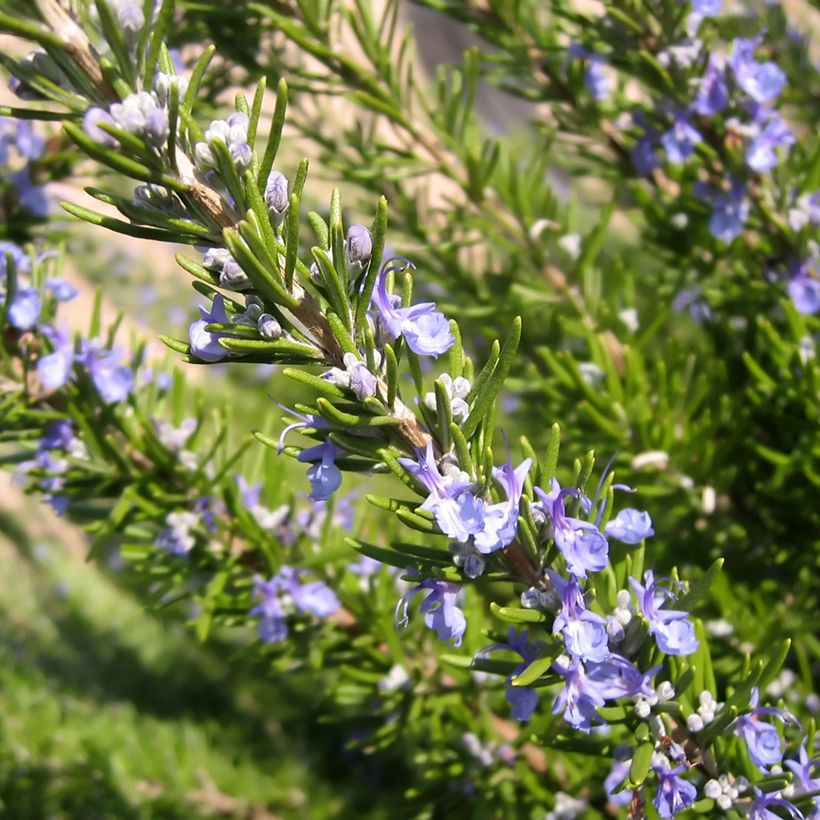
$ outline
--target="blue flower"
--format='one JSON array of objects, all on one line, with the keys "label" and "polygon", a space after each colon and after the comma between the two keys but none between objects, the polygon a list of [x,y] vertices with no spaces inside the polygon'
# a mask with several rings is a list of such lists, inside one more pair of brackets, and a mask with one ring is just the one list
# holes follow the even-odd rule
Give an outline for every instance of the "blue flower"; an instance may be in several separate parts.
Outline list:
[{"label": "blue flower", "polygon": [[793,275],[787,287],[788,293],[797,310],[801,313],[809,315],[816,313],[820,310],[820,279],[814,269],[809,262],[804,262],[795,266]]},{"label": "blue flower", "polygon": [[324,501],[331,497],[341,484],[342,479],[341,472],[334,462],[338,454],[335,446],[331,441],[326,442],[304,450],[296,457],[298,461],[314,464],[306,473],[312,488],[309,498],[315,501]]},{"label": "blue flower", "polygon": [[41,291],[37,288],[20,288],[15,293],[8,307],[7,316],[10,325],[19,330],[28,330],[35,326],[39,318],[42,307]]},{"label": "blue flower", "polygon": [[782,750],[780,737],[775,726],[758,719],[762,716],[772,716],[784,723],[797,723],[796,719],[786,710],[769,707],[758,707],[759,699],[759,689],[753,688],[750,703],[753,708],[751,712],[738,718],[733,727],[733,733],[745,740],[751,761],[763,772],[768,773],[770,767],[781,762],[782,758]]},{"label": "blue flower", "polygon": [[820,765],[820,758],[817,757],[809,758],[805,745],[805,743],[799,748],[798,760],[789,760],[785,761],[785,766],[790,769],[795,776],[795,780],[798,794],[820,791],[820,777],[815,777],[813,773]]},{"label": "blue flower", "polygon": [[220,294],[216,294],[210,309],[199,307],[201,318],[190,325],[189,330],[190,353],[205,362],[216,362],[228,356],[228,351],[219,344],[219,339],[223,338],[226,334],[212,333],[205,329],[208,324],[228,324],[229,320],[224,305],[224,297]]},{"label": "blue flower", "polygon": [[78,294],[77,289],[72,285],[63,279],[59,278],[51,278],[46,281],[45,285],[52,293],[57,302],[65,302],[74,299]]},{"label": "blue flower", "polygon": [[694,803],[697,793],[695,786],[678,776],[687,769],[683,766],[671,769],[666,766],[653,763],[653,768],[658,777],[658,785],[653,803],[658,813],[661,818],[671,818],[688,808]]},{"label": "blue flower", "polygon": [[108,403],[117,403],[124,400],[134,387],[134,375],[132,370],[128,367],[119,363],[121,354],[118,350],[102,348],[96,341],[90,342],[84,340],[80,352],[75,359],[85,366],[101,398]]},{"label": "blue flower", "polygon": [[0,241],[0,279],[4,280],[7,274],[8,257],[11,257],[14,268],[16,272],[28,271],[30,267],[30,258],[19,246],[12,242],[6,241]]},{"label": "blue flower", "polygon": [[695,112],[703,116],[713,116],[728,107],[728,90],[725,72],[717,55],[712,53],[709,58],[705,74],[701,80],[698,92],[693,103],[692,108]]},{"label": "blue flower", "polygon": [[529,720],[537,705],[539,698],[536,688],[521,686],[513,686],[513,678],[525,670],[538,656],[544,645],[541,641],[531,642],[527,640],[528,633],[526,629],[519,635],[513,627],[508,628],[508,642],[494,644],[482,650],[477,657],[482,657],[491,652],[497,650],[514,652],[521,656],[523,662],[511,672],[505,681],[506,698],[511,705],[511,717],[517,721],[525,722]]},{"label": "blue flower", "polygon": [[658,157],[655,153],[655,135],[649,133],[638,139],[631,150],[631,159],[636,171],[642,176],[646,176],[650,174],[658,167],[659,163]]},{"label": "blue flower", "polygon": [[400,463],[421,481],[430,492],[428,496],[419,508],[433,514],[439,527],[445,535],[463,543],[483,529],[484,523],[484,512],[483,501],[467,490],[472,486],[471,481],[446,481],[439,471],[434,455],[431,442],[424,451],[417,451],[418,461],[406,458],[398,459]]},{"label": "blue flower", "polygon": [[729,64],[733,71],[738,84],[755,102],[763,104],[771,101],[777,98],[785,86],[787,78],[783,71],[773,62],[767,62],[761,63],[754,60],[754,52],[762,40],[762,35],[752,39],[736,39],[733,44],[733,52],[729,59]]},{"label": "blue flower", "polygon": [[608,522],[605,528],[606,535],[628,544],[637,544],[654,534],[651,518],[647,512],[629,508],[620,511],[616,517]]},{"label": "blue flower", "polygon": [[281,580],[276,576],[267,581],[260,576],[254,576],[254,597],[261,602],[250,610],[249,615],[261,617],[258,629],[260,637],[264,643],[281,643],[287,638],[288,630],[284,609],[280,598]]},{"label": "blue flower", "polygon": [[778,164],[779,159],[775,151],[776,148],[794,144],[795,138],[793,133],[776,112],[772,112],[765,126],[750,143],[746,151],[746,161],[750,168],[758,172],[768,172]]},{"label": "blue flower", "polygon": [[578,658],[570,659],[564,656],[557,659],[551,668],[565,679],[565,687],[556,698],[553,708],[553,714],[563,713],[563,718],[575,728],[584,732],[589,732],[593,722],[600,723],[604,722],[596,710],[608,700],[637,694],[647,689],[644,679],[639,670],[625,658],[612,653],[606,661],[584,663]]},{"label": "blue flower", "polygon": [[483,517],[483,529],[475,535],[475,545],[479,552],[488,554],[509,545],[514,539],[517,533],[518,513],[525,480],[532,463],[531,459],[527,458],[514,470],[510,461],[500,467],[493,468],[493,477],[502,486],[507,497],[506,501],[484,506]]},{"label": "blue flower", "polygon": [[605,779],[603,785],[609,802],[620,807],[625,806],[631,802],[632,794],[629,789],[624,789],[615,794],[614,790],[626,780],[630,770],[630,762],[616,759],[613,763],[609,773]]},{"label": "blue flower", "polygon": [[741,232],[749,214],[749,203],[745,196],[745,189],[740,183],[732,182],[731,190],[720,193],[713,198],[713,211],[709,221],[709,230],[716,239],[730,244]]},{"label": "blue flower", "polygon": [[755,798],[750,805],[746,807],[745,811],[749,820],[782,820],[783,815],[769,810],[770,805],[783,810],[794,820],[803,820],[804,814],[794,805],[777,792],[763,793],[758,787],[753,786]]},{"label": "blue flower", "polygon": [[260,636],[265,643],[275,643],[284,641],[288,633],[286,617],[289,609],[295,608],[300,611],[319,617],[325,617],[339,610],[340,603],[334,592],[321,581],[301,583],[302,572],[284,564],[273,577],[267,581],[258,575],[254,577],[254,597],[261,602],[249,611],[249,615],[261,617],[259,628]]},{"label": "blue flower", "polygon": [[561,602],[561,609],[552,625],[552,631],[563,635],[567,649],[573,657],[577,657],[585,661],[604,661],[610,656],[605,618],[587,609],[582,589],[576,578],[572,577],[567,581],[551,570],[547,570],[552,585]]},{"label": "blue flower", "polygon": [[38,376],[43,387],[47,390],[55,390],[65,385],[71,377],[74,360],[74,350],[67,331],[45,326],[42,332],[51,343],[53,352],[40,358],[37,363]]},{"label": "blue flower", "polygon": [[672,128],[661,135],[660,141],[671,164],[682,164],[694,151],[694,145],[702,141],[701,133],[690,125],[686,114],[676,115]]},{"label": "blue flower", "polygon": [[397,260],[390,260],[383,266],[371,300],[378,310],[383,324],[392,338],[403,335],[409,348],[418,355],[430,355],[435,357],[447,351],[455,343],[447,318],[440,312],[435,309],[435,303],[429,302],[407,307],[397,307],[398,299],[388,294],[386,287],[386,279],[389,272],[398,269]]},{"label": "blue flower", "polygon": [[649,626],[649,631],[655,638],[657,644],[661,651],[670,655],[690,655],[698,648],[699,642],[686,612],[661,608],[665,602],[675,597],[673,592],[657,583],[651,570],[646,570],[644,577],[645,587],[632,577],[628,578],[636,594],[641,611]]},{"label": "blue flower", "polygon": [[592,523],[579,519],[566,516],[565,511],[564,498],[568,495],[579,495],[578,491],[573,488],[562,489],[554,477],[551,481],[551,492],[548,494],[536,486],[535,491],[551,521],[554,541],[566,562],[568,571],[579,578],[586,578],[587,572],[603,570],[607,565],[609,546],[607,540]]},{"label": "blue flower", "polygon": [[593,55],[586,70],[584,77],[584,83],[587,90],[595,101],[601,101],[605,99],[609,96],[611,89],[611,82],[604,68],[605,63],[599,56]]},{"label": "blue flower", "polygon": [[466,619],[463,612],[457,605],[457,598],[460,591],[458,585],[429,577],[403,595],[398,601],[395,614],[396,627],[406,627],[409,622],[408,607],[413,598],[420,592],[428,592],[420,607],[420,612],[424,613],[424,621],[427,627],[434,630],[440,640],[453,639],[456,647],[461,645],[466,627]]}]

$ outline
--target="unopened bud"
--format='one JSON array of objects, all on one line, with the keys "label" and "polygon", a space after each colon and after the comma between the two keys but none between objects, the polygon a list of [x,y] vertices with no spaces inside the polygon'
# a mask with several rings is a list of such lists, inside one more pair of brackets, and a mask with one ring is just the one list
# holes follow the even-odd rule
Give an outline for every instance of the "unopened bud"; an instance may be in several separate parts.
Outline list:
[{"label": "unopened bud", "polygon": [[266,184],[264,193],[265,201],[269,211],[270,219],[276,228],[280,225],[289,206],[288,187],[288,182],[286,177],[278,171],[274,171],[269,176]]},{"label": "unopened bud", "polygon": [[257,322],[257,328],[259,332],[263,337],[271,339],[279,338],[282,334],[282,329],[280,324],[271,314],[263,313],[259,318]]},{"label": "unopened bud", "polygon": [[346,260],[351,278],[355,279],[366,267],[371,257],[373,244],[371,233],[366,227],[356,224],[348,229],[345,242],[345,250]]}]

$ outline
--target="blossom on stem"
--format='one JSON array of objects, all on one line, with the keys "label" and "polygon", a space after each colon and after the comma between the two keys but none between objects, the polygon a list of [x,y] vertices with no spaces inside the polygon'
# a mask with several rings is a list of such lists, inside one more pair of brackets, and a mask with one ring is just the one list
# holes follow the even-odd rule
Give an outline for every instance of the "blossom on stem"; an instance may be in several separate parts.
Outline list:
[{"label": "blossom on stem", "polygon": [[713,116],[728,107],[728,89],[726,81],[725,69],[722,58],[713,52],[709,57],[705,73],[700,82],[699,89],[692,106],[694,112],[703,116]]},{"label": "blossom on stem", "polygon": [[494,644],[481,650],[477,657],[483,657],[493,651],[497,650],[514,652],[521,656],[523,662],[505,679],[505,686],[506,698],[512,707],[510,714],[513,719],[524,722],[529,720],[538,703],[539,697],[538,692],[535,688],[522,686],[513,686],[513,679],[527,668],[537,657],[545,645],[540,641],[531,642],[527,640],[528,634],[526,629],[519,635],[513,627],[509,627],[507,643]]},{"label": "blossom on stem", "polygon": [[610,654],[605,618],[587,609],[582,588],[576,578],[564,579],[557,573],[547,570],[553,589],[558,596],[561,604],[561,609],[554,621],[552,631],[563,635],[567,650],[571,655],[585,661],[604,661]]},{"label": "blossom on stem", "polygon": [[779,160],[776,149],[794,144],[795,138],[791,130],[776,112],[772,112],[763,128],[752,140],[746,150],[746,161],[750,168],[760,173],[770,171],[777,165]]},{"label": "blossom on stem", "polygon": [[625,508],[619,512],[615,518],[609,521],[605,527],[605,534],[627,544],[637,544],[654,534],[651,518],[647,512],[629,508]]},{"label": "blossom on stem", "polygon": [[690,655],[700,646],[692,624],[688,619],[688,613],[684,611],[664,609],[662,607],[665,602],[676,597],[673,592],[657,583],[651,570],[646,570],[644,577],[644,586],[630,576],[630,582],[636,594],[641,611],[649,626],[649,631],[655,638],[657,644],[661,651],[669,655]]},{"label": "blossom on stem", "polygon": [[492,469],[493,478],[502,486],[507,497],[505,501],[484,506],[483,517],[483,529],[475,534],[475,545],[480,553],[489,554],[509,545],[516,538],[519,507],[524,487],[524,483],[532,463],[531,458],[526,458],[517,468],[513,468],[508,456],[507,464]]},{"label": "blossom on stem", "polygon": [[667,759],[657,753],[653,760],[652,767],[658,778],[658,786],[653,800],[653,804],[661,818],[672,818],[692,805],[697,795],[697,791],[694,785],[678,776],[687,769],[682,765],[672,769]]},{"label": "blossom on stem", "polygon": [[579,658],[559,657],[551,668],[565,679],[565,687],[556,698],[553,708],[553,714],[563,713],[563,718],[575,728],[584,732],[589,732],[593,722],[600,723],[604,722],[596,710],[608,700],[637,694],[648,689],[645,679],[634,665],[624,657],[612,653],[606,661],[583,663]]},{"label": "blossom on stem", "polygon": [[410,349],[418,355],[430,355],[435,357],[447,351],[455,343],[447,318],[440,312],[435,309],[435,303],[427,302],[407,307],[399,307],[399,298],[388,294],[386,283],[387,275],[393,270],[397,269],[397,260],[390,260],[382,267],[372,298],[385,328],[392,338],[402,335]]},{"label": "blossom on stem", "polygon": [[74,361],[74,348],[66,329],[59,330],[48,326],[43,328],[43,334],[51,343],[54,352],[41,357],[37,363],[37,371],[42,386],[47,390],[55,390],[65,385],[71,377]]},{"label": "blossom on stem", "polygon": [[741,183],[731,180],[729,190],[707,195],[707,199],[712,200],[713,210],[709,220],[709,229],[714,238],[730,244],[740,234],[748,217],[750,208],[745,189]]},{"label": "blossom on stem", "polygon": [[37,288],[19,288],[14,294],[8,307],[7,318],[10,325],[19,330],[29,330],[35,326],[39,318],[42,307],[41,291]]},{"label": "blossom on stem", "polygon": [[426,596],[420,607],[420,612],[424,613],[424,621],[427,627],[435,631],[440,640],[454,639],[454,645],[457,647],[461,645],[466,627],[466,619],[463,612],[457,605],[457,600],[460,589],[458,585],[429,577],[404,594],[397,603],[395,614],[396,628],[406,627],[409,622],[408,610],[410,602],[419,592],[427,592]]},{"label": "blossom on stem", "polygon": [[694,152],[696,144],[702,141],[702,136],[699,131],[690,125],[688,114],[682,113],[675,117],[672,127],[660,136],[660,141],[670,163],[675,164],[681,164]]},{"label": "blossom on stem", "polygon": [[417,450],[417,460],[406,458],[398,458],[399,462],[422,482],[429,491],[429,495],[418,508],[432,513],[443,533],[449,537],[461,542],[466,542],[470,536],[479,533],[484,525],[484,512],[483,501],[472,494],[469,489],[472,485],[469,480],[463,481],[458,480],[447,482],[440,472],[433,453],[432,443],[428,443],[425,451]]},{"label": "blossom on stem", "polygon": [[564,499],[569,495],[578,495],[579,491],[573,488],[562,489],[556,479],[552,478],[550,493],[546,493],[539,487],[534,488],[549,519],[550,519],[554,541],[566,562],[568,571],[579,578],[586,578],[588,572],[602,570],[607,566],[609,546],[607,540],[592,523],[566,515]]},{"label": "blossom on stem", "polygon": [[757,47],[762,41],[762,35],[752,39],[736,39],[733,44],[733,49],[728,61],[738,85],[755,102],[763,104],[770,102],[778,97],[785,86],[787,78],[783,71],[773,62],[759,62],[754,59],[754,53]]},{"label": "blossom on stem", "polygon": [[106,349],[96,340],[89,341],[83,340],[80,351],[75,360],[84,365],[102,399],[108,403],[117,403],[124,400],[134,387],[134,375],[132,370],[127,366],[120,364],[121,352],[116,349]]},{"label": "blossom on stem", "polygon": [[774,717],[783,723],[797,723],[796,719],[786,710],[770,707],[758,707],[759,699],[759,689],[753,688],[750,703],[752,707],[752,711],[738,718],[733,727],[734,734],[743,738],[746,743],[751,761],[763,772],[768,773],[770,767],[781,762],[782,758],[782,750],[780,737],[775,726],[759,719],[764,715]]},{"label": "blossom on stem", "polygon": [[342,479],[341,472],[335,462],[338,452],[334,444],[329,441],[306,449],[299,453],[296,460],[313,464],[306,473],[312,488],[309,498],[315,501],[323,501],[328,499],[340,486]]},{"label": "blossom on stem", "polygon": [[784,814],[771,811],[769,807],[778,807],[794,820],[803,820],[804,814],[794,805],[778,792],[765,793],[754,785],[753,790],[755,798],[745,809],[748,820],[782,820]]},{"label": "blossom on stem", "polygon": [[259,604],[251,609],[249,615],[261,617],[258,629],[261,639],[267,643],[278,643],[284,641],[288,635],[287,615],[295,609],[319,617],[326,617],[337,611],[341,605],[335,593],[323,581],[301,582],[302,572],[284,564],[277,573],[267,581],[258,575],[254,577],[254,598],[259,599]]},{"label": "blossom on stem", "polygon": [[192,323],[189,328],[190,354],[206,362],[215,362],[227,357],[228,351],[219,344],[219,339],[226,335],[207,331],[206,326],[210,324],[226,324],[230,321],[225,310],[224,299],[221,294],[216,294],[210,308],[199,307],[201,318]]}]

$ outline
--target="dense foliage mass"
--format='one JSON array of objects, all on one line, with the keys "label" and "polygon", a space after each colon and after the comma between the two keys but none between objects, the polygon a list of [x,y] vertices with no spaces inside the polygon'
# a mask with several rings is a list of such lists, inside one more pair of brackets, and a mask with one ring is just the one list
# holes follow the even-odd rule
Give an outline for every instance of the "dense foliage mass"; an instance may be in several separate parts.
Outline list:
[{"label": "dense foliage mass", "polygon": [[[820,785],[815,755],[816,673],[820,369],[815,355],[820,307],[818,86],[808,7],[792,20],[778,3],[722,8],[721,0],[605,0],[603,4],[430,0],[410,10],[397,2],[199,2],[12,0],[0,12],[0,27],[14,47],[0,57],[17,101],[0,109],[0,273],[0,454],[18,483],[89,533],[90,554],[124,587],[231,662],[223,684],[273,701],[301,687],[312,693],[284,731],[309,737],[317,759],[345,754],[348,781],[304,816],[327,816],[345,809],[380,816],[399,804],[413,816],[818,818]],[[100,317],[112,292],[110,271],[87,311],[67,265],[89,275],[113,234],[181,247],[175,258],[198,294],[184,305],[189,330],[178,339],[158,320],[124,343],[121,323],[144,319],[132,298],[110,327]],[[411,16],[423,51],[428,32],[469,43],[457,64],[418,65]],[[298,813],[278,781],[256,799],[271,810]],[[109,816],[169,812],[138,796]],[[173,368],[145,346],[157,334],[183,366]],[[84,205],[68,183],[93,176]],[[86,252],[79,220],[95,226]],[[73,194],[55,207],[55,182]],[[297,748],[279,740],[282,760]]]}]

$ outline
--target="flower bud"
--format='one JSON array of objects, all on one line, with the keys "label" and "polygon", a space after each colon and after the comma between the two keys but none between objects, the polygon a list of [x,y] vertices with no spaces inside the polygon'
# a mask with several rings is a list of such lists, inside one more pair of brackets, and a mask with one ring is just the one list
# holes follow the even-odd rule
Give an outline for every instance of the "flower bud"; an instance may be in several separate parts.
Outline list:
[{"label": "flower bud", "polygon": [[271,314],[263,313],[259,318],[257,322],[257,328],[259,332],[263,337],[271,339],[279,338],[282,334],[282,329],[280,324]]},{"label": "flower bud", "polygon": [[467,577],[473,579],[478,577],[483,574],[486,566],[486,562],[482,556],[476,553],[471,553],[466,558],[464,564],[464,572]]},{"label": "flower bud", "polygon": [[366,227],[356,224],[348,229],[345,242],[345,255],[348,268],[351,279],[355,279],[366,267],[371,257],[373,245],[371,233]]},{"label": "flower bud", "polygon": [[225,288],[231,290],[243,290],[251,285],[250,281],[245,273],[233,257],[230,257],[225,263],[220,273],[219,280],[220,285]]},{"label": "flower bud", "polygon": [[287,178],[281,173],[277,171],[273,171],[269,176],[265,187],[264,196],[269,213],[271,221],[275,227],[279,226],[283,220],[289,205],[288,184]]},{"label": "flower bud", "polygon": [[115,138],[100,128],[98,124],[103,123],[108,125],[115,126],[116,124],[109,112],[102,108],[98,107],[92,107],[85,113],[83,121],[83,128],[86,134],[97,144],[106,147],[117,147],[119,143]]}]

